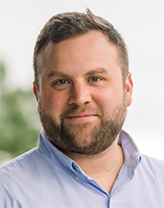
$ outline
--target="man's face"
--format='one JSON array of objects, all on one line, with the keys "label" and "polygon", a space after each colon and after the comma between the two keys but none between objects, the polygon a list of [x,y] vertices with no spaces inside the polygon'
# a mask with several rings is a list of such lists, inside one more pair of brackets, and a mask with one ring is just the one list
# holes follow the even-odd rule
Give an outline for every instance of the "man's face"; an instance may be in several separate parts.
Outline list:
[{"label": "man's face", "polygon": [[101,32],[96,31],[92,31],[77,37],[62,41],[56,44],[50,42],[42,49],[38,57],[39,91],[34,83],[34,93],[38,101],[38,109],[43,127],[51,142],[63,152],[75,152],[75,153],[92,155],[101,152],[111,145],[118,136],[124,122],[126,115],[126,107],[131,104],[132,83],[130,74],[128,75],[125,84],[125,89],[123,85],[122,75],[121,71],[116,48]]}]

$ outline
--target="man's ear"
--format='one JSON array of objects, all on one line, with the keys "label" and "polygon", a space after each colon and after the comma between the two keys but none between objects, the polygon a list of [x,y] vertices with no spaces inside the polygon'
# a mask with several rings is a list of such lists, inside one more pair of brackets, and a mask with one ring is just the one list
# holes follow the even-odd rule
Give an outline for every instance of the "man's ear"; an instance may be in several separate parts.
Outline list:
[{"label": "man's ear", "polygon": [[133,86],[133,82],[131,77],[132,75],[130,72],[127,76],[126,80],[125,81],[125,89],[127,101],[127,106],[130,106],[132,102],[132,98]]},{"label": "man's ear", "polygon": [[33,92],[35,96],[37,101],[38,101],[38,88],[35,82],[33,82]]}]

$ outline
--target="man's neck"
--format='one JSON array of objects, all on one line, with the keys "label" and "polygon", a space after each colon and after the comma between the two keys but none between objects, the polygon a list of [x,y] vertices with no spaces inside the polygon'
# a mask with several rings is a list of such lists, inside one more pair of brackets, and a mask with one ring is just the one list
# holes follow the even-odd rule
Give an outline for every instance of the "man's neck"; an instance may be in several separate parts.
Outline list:
[{"label": "man's neck", "polygon": [[124,160],[124,156],[122,148],[118,144],[118,137],[109,148],[102,152],[96,155],[90,155],[92,156],[78,154],[72,153],[67,153],[67,155],[77,163],[85,173],[96,181],[106,192],[110,193],[111,190],[114,183],[123,164]]}]

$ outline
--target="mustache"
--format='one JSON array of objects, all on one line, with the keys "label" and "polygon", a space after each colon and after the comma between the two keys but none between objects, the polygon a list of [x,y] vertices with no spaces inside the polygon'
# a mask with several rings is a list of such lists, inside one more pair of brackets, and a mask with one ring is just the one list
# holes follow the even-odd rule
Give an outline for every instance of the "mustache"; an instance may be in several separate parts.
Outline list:
[{"label": "mustache", "polygon": [[96,109],[95,109],[92,107],[82,107],[76,106],[71,109],[66,111],[61,115],[61,119],[63,119],[67,117],[73,116],[78,114],[82,114],[83,113],[87,115],[88,114],[92,114],[98,116],[102,116],[102,114],[100,110]]}]

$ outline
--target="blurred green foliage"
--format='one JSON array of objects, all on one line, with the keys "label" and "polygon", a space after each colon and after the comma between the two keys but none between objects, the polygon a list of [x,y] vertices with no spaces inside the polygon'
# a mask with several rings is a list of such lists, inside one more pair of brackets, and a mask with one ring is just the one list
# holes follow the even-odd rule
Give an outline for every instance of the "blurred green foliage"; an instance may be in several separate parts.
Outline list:
[{"label": "blurred green foliage", "polygon": [[1,83],[0,94],[0,138],[1,150],[9,152],[13,157],[23,153],[36,146],[37,144],[39,132],[41,127],[40,124],[36,109],[36,102],[32,92],[32,90],[28,90],[16,89],[12,90],[8,88],[5,84],[5,80],[7,73],[5,65],[2,61],[0,64],[0,81]]}]

